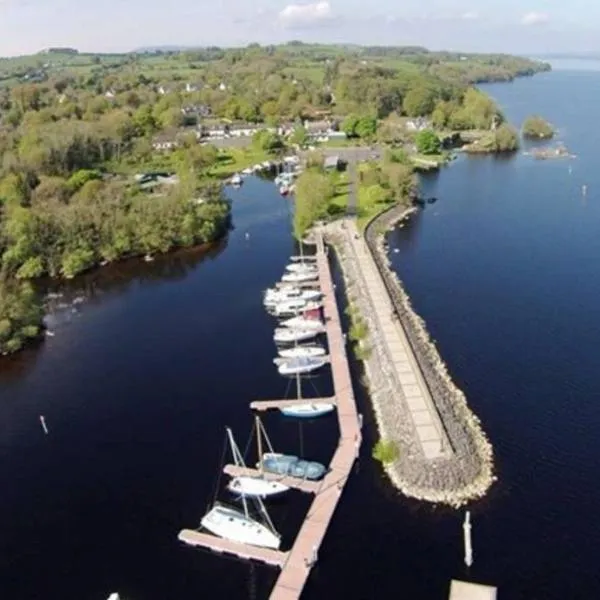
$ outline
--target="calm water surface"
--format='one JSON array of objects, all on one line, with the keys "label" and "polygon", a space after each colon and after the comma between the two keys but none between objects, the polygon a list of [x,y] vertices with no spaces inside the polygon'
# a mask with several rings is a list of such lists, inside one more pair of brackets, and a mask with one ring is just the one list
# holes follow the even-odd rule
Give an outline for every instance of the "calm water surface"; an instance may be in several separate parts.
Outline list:
[{"label": "calm water surface", "polygon": [[[593,509],[600,504],[598,429],[600,425],[598,347],[600,343],[600,273],[600,178],[594,144],[599,132],[594,105],[600,91],[600,73],[562,72],[486,88],[498,99],[513,122],[519,123],[531,112],[540,112],[559,127],[560,137],[579,158],[571,162],[537,162],[523,155],[510,160],[464,159],[424,183],[426,193],[439,197],[405,228],[390,233],[391,257],[459,385],[464,389],[496,448],[499,481],[485,500],[473,506],[475,565],[468,574],[462,563],[462,514],[399,498],[368,457],[375,435],[369,404],[357,384],[359,404],[366,421],[363,456],[346,490],[304,597],[368,599],[394,597],[429,600],[446,598],[450,578],[461,577],[498,585],[504,599],[586,599],[600,596],[600,578],[595,560],[600,536]],[[150,263],[130,262],[78,280],[67,290],[65,301],[82,295],[86,302],[57,308],[52,325],[57,334],[41,347],[0,364],[0,599],[104,600],[112,590],[131,600],[186,600],[190,598],[266,598],[277,572],[180,546],[176,538],[179,528],[196,526],[219,486],[218,471],[226,425],[231,425],[243,447],[251,426],[250,400],[285,395],[287,384],[273,368],[272,320],[262,311],[259,293],[279,276],[291,251],[289,205],[267,181],[251,180],[233,194],[235,228],[224,245],[210,253],[187,252]],[[272,414],[264,421],[276,448],[327,462],[336,443],[335,418],[301,425]],[[272,516],[289,546],[310,500],[296,493],[273,503]],[[328,372],[306,384],[306,394],[331,393]],[[44,413],[51,433],[44,437],[37,419]]]}]

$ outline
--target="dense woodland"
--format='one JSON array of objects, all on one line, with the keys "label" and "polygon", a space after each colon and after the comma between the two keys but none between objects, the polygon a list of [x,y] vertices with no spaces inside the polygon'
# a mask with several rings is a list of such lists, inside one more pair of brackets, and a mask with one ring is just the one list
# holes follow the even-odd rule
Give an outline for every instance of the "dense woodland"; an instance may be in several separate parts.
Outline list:
[{"label": "dense woodland", "polygon": [[[214,241],[228,230],[230,208],[212,171],[220,156],[214,147],[198,144],[198,127],[225,119],[269,125],[336,118],[352,137],[386,141],[386,122],[397,117],[428,117],[437,129],[489,129],[504,120],[493,100],[468,85],[479,81],[504,80],[546,69],[545,64],[503,55],[461,55],[429,52],[421,48],[372,48],[306,45],[295,41],[287,45],[230,49],[209,48],[176,52],[142,52],[119,55],[90,55],[67,49],[54,49],[34,56],[0,59],[0,270],[3,283],[0,288],[0,352],[14,349],[31,333],[20,316],[8,315],[9,297],[27,305],[33,297],[13,282],[42,276],[71,277],[89,268],[128,256],[166,252],[173,248]],[[177,185],[147,189],[137,183],[133,174],[156,168],[157,162],[177,177]],[[176,150],[158,158],[152,142],[158,134],[176,131],[181,142]],[[272,133],[255,140],[263,151],[279,150],[284,142]],[[24,310],[26,323],[36,310]],[[293,135],[303,138],[301,126]]]}]

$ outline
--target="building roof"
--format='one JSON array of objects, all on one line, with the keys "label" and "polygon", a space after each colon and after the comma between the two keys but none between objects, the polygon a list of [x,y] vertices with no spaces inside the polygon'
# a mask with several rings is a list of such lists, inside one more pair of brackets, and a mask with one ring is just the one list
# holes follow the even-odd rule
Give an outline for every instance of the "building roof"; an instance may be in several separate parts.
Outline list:
[{"label": "building roof", "polygon": [[340,157],[337,155],[331,155],[333,156],[329,156],[325,157],[324,162],[324,167],[327,168],[337,168],[338,165],[340,161]]}]

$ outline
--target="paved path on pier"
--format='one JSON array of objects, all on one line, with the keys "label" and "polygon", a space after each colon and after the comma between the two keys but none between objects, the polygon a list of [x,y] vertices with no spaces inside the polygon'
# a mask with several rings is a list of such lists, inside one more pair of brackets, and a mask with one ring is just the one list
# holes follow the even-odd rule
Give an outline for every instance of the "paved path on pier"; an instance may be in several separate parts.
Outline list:
[{"label": "paved path on pier", "polygon": [[398,385],[407,405],[423,452],[427,458],[433,459],[446,455],[451,449],[429,390],[402,326],[394,312],[394,308],[385,284],[363,236],[358,234],[355,221],[351,219],[344,219],[343,224],[339,223],[339,232],[346,236],[351,247],[363,281],[358,283],[367,292],[377,325],[378,332],[371,332],[371,336],[384,344],[388,352]]}]

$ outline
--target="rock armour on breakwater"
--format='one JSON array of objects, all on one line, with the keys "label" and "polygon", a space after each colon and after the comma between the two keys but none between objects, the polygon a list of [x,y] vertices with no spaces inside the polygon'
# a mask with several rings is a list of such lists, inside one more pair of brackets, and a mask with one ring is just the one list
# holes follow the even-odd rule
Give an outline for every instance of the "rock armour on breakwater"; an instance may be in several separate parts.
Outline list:
[{"label": "rock armour on breakwater", "polygon": [[492,448],[483,431],[479,420],[469,409],[464,395],[453,383],[437,350],[430,340],[423,321],[414,311],[397,275],[393,272],[384,247],[382,233],[415,210],[396,207],[379,216],[367,226],[365,238],[428,387],[451,447],[442,458],[428,459],[424,456],[406,401],[392,374],[394,370],[389,353],[381,342],[377,319],[367,292],[361,284],[361,276],[343,220],[326,225],[324,232],[327,240],[334,245],[344,274],[349,302],[358,308],[371,333],[365,343],[371,351],[363,362],[381,438],[395,441],[399,450],[399,459],[384,468],[393,484],[405,495],[430,502],[446,504],[457,507],[483,496],[494,481]]}]

